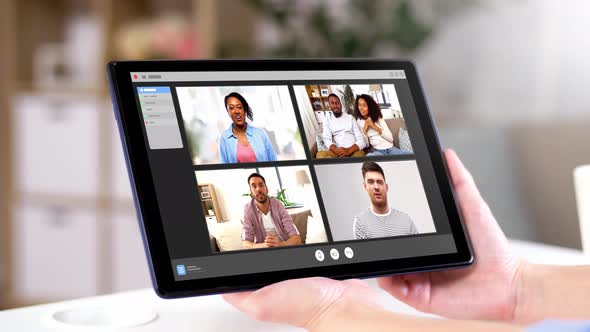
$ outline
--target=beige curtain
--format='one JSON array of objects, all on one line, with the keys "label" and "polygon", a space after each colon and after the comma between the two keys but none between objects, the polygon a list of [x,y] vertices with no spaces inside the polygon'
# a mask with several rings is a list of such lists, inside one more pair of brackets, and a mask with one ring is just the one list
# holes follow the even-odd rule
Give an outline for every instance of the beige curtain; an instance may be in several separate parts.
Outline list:
[{"label": "beige curtain", "polygon": [[311,147],[316,141],[316,136],[319,131],[319,127],[317,122],[315,116],[313,109],[306,91],[305,86],[294,86],[294,89],[297,103],[301,117],[303,126],[305,131],[305,135],[308,143]]}]

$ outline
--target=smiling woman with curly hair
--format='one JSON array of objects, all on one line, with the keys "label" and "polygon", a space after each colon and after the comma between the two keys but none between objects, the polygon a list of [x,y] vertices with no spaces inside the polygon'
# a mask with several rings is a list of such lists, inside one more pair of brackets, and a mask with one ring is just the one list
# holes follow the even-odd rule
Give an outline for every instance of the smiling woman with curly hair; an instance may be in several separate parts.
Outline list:
[{"label": "smiling woman with curly hair", "polygon": [[383,117],[380,107],[372,97],[366,94],[361,94],[356,97],[354,111],[353,115],[358,123],[369,146],[370,150],[366,156],[391,155],[404,154],[409,153],[396,147],[393,145],[393,136]]}]

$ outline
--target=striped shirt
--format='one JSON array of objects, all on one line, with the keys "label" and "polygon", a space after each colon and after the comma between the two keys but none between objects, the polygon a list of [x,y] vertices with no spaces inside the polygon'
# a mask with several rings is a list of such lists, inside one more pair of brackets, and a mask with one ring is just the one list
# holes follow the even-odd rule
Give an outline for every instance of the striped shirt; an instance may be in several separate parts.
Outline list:
[{"label": "striped shirt", "polygon": [[375,214],[370,208],[368,208],[354,218],[353,227],[354,239],[364,239],[396,236],[418,234],[418,231],[414,223],[406,213],[394,209],[390,209],[390,212],[384,215]]}]

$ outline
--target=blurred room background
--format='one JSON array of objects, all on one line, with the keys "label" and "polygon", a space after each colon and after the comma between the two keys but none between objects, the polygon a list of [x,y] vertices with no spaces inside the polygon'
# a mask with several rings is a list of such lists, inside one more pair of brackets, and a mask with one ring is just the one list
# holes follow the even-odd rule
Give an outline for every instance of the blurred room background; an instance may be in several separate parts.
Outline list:
[{"label": "blurred room background", "polygon": [[394,0],[390,1],[320,0],[125,0],[4,0],[0,2],[0,137],[0,308],[5,308],[147,287],[150,283],[109,96],[105,70],[107,60],[120,59],[275,57],[370,57],[410,59],[417,64],[444,146],[456,149],[470,170],[508,237],[576,248],[581,245],[572,174],[574,166],[590,163],[590,92],[590,41],[589,1],[579,0],[561,2],[546,0],[450,0]]}]

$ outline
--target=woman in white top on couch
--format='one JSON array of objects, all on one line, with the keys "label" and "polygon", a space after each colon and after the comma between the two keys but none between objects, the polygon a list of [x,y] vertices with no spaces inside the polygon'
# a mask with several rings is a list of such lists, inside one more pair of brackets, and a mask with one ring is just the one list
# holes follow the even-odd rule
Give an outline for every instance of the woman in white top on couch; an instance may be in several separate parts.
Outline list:
[{"label": "woman in white top on couch", "polygon": [[356,97],[355,103],[355,107],[353,115],[362,131],[370,147],[370,151],[365,155],[369,156],[392,155],[409,153],[394,146],[393,141],[393,136],[384,119],[380,108],[373,98],[366,94],[361,94]]}]

